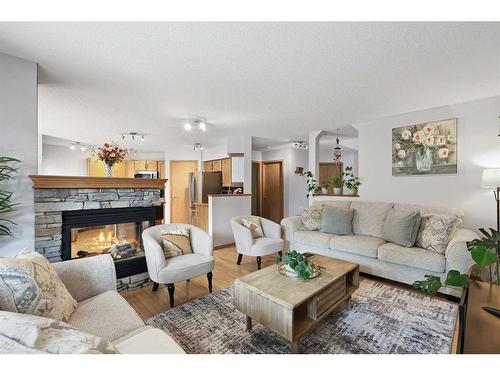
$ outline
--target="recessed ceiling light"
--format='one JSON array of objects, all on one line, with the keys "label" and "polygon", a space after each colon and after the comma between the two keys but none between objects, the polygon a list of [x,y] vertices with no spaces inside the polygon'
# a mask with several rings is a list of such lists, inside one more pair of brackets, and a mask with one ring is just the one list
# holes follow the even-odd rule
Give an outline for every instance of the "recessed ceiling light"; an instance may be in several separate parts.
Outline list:
[{"label": "recessed ceiling light", "polygon": [[206,131],[206,126],[205,122],[201,121],[199,124],[199,128],[203,131]]},{"label": "recessed ceiling light", "polygon": [[85,146],[81,146],[80,149],[83,153],[84,152],[87,150],[87,147]]},{"label": "recessed ceiling light", "polygon": [[76,149],[75,145],[71,144],[73,145],[71,145],[68,147],[72,150],[75,150]]},{"label": "recessed ceiling light", "polygon": [[192,129],[192,127],[191,123],[187,122],[184,124],[184,129],[188,131]]}]

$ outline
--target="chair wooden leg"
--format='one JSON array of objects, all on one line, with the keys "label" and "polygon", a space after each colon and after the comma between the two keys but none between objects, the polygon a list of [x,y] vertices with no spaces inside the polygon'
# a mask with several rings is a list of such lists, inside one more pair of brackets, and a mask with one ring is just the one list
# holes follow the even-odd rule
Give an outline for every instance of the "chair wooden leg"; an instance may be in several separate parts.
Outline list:
[{"label": "chair wooden leg", "polygon": [[212,293],[212,282],[213,274],[214,273],[210,272],[208,273],[207,274],[208,283],[209,293]]},{"label": "chair wooden leg", "polygon": [[258,255],[256,260],[257,262],[257,267],[259,271],[261,268],[261,257],[259,256]]},{"label": "chair wooden leg", "polygon": [[243,255],[242,254],[238,254],[237,265],[240,265],[242,260]]},{"label": "chair wooden leg", "polygon": [[174,307],[174,295],[175,287],[173,283],[169,284],[167,284],[168,294],[169,292],[169,297],[170,307]]},{"label": "chair wooden leg", "polygon": [[278,251],[278,255],[281,262],[282,261],[282,257],[283,255],[282,251]]},{"label": "chair wooden leg", "polygon": [[159,284],[155,282],[154,281],[153,286],[152,290],[154,291],[157,291],[159,287]]}]

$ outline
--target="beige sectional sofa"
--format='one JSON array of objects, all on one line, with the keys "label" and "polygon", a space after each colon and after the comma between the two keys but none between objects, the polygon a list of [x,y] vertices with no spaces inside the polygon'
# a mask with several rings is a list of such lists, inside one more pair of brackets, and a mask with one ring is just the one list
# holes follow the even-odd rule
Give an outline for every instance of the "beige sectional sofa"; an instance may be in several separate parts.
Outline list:
[{"label": "beige sectional sofa", "polygon": [[[412,284],[416,280],[421,280],[427,274],[438,276],[445,280],[448,270],[455,269],[465,273],[473,263],[465,243],[478,237],[474,231],[459,227],[452,235],[444,255],[417,247],[409,248],[386,242],[383,238],[382,231],[386,216],[391,209],[408,210],[419,210],[423,213],[451,214],[463,219],[464,214],[461,210],[418,206],[414,205],[355,201],[315,201],[314,205],[327,205],[353,209],[353,235],[342,236],[316,231],[310,231],[304,230],[300,216],[284,218],[281,222],[289,248],[303,253],[308,252],[337,258],[359,264],[361,272],[389,279],[408,284]],[[461,291],[454,288],[441,288],[441,293],[460,297]]]}]

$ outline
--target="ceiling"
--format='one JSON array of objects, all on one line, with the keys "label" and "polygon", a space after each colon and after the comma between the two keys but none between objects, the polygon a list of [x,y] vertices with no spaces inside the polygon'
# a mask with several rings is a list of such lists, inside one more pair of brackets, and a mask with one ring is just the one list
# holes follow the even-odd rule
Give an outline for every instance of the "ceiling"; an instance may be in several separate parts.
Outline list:
[{"label": "ceiling", "polygon": [[[307,131],[321,128],[335,135],[335,129],[371,119],[500,94],[500,23],[332,23],[214,23],[0,23],[0,51],[39,63],[39,125],[42,133],[85,143],[101,143],[108,140],[121,142],[120,133],[134,131],[148,134],[146,141],[132,146],[140,150],[161,151],[173,145],[201,142],[206,145],[222,143],[226,135],[251,135],[281,142],[307,138]],[[207,132],[187,133],[182,128],[185,119],[202,116],[212,125]]]}]

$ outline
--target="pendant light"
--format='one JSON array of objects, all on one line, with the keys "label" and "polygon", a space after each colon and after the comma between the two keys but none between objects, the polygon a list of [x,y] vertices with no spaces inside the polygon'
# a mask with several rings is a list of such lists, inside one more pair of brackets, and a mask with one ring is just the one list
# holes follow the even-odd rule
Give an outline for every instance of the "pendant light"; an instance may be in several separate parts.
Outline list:
[{"label": "pendant light", "polygon": [[336,147],[334,148],[333,157],[333,162],[337,164],[341,163],[342,150],[339,144],[339,130],[337,127],[337,134],[336,143]]}]

